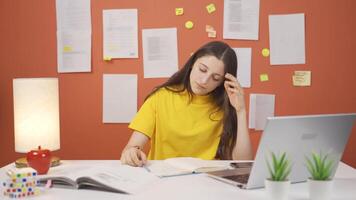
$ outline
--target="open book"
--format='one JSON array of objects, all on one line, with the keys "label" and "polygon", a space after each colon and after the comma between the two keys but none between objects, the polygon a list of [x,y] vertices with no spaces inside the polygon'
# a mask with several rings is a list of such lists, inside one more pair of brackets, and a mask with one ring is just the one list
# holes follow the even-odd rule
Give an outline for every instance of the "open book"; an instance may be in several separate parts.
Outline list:
[{"label": "open book", "polygon": [[157,177],[148,172],[144,169],[137,167],[132,167],[125,165],[121,165],[119,164],[115,166],[108,166],[92,167],[88,166],[84,167],[72,166],[67,166],[66,165],[67,169],[57,171],[57,172],[50,173],[47,175],[39,176],[39,185],[43,185],[47,183],[48,179],[52,181],[52,186],[56,187],[78,189],[88,189],[105,191],[118,193],[129,194],[137,193],[139,191],[144,190],[142,189],[158,179]]},{"label": "open book", "polygon": [[229,163],[223,162],[216,160],[205,160],[197,158],[187,157],[178,157],[176,158],[171,158],[161,161],[151,161],[145,166],[150,172],[159,177],[166,177],[179,175],[208,172],[226,169],[230,168],[229,167]]}]

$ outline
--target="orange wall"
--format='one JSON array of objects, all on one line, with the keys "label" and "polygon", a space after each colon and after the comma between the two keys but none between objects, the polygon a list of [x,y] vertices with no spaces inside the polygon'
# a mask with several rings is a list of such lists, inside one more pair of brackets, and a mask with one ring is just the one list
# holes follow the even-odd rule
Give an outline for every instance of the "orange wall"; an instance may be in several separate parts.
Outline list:
[{"label": "orange wall", "polygon": [[[145,0],[92,0],[92,73],[80,73],[58,74],[56,62],[56,21],[54,0],[34,0],[30,1],[16,0],[0,0],[0,156],[0,166],[8,164],[24,154],[14,153],[12,85],[12,79],[16,77],[41,77],[50,76],[59,78],[60,88],[60,97],[61,149],[53,153],[64,159],[119,159],[121,152],[131,133],[126,124],[102,124],[102,73],[137,73],[139,78],[138,91],[138,107],[142,104],[144,98],[153,87],[167,79],[143,79],[143,70],[141,30],[145,28],[178,27],[179,66],[182,66],[190,53],[209,40],[205,31],[205,25],[210,24],[218,31],[217,39],[222,39],[223,0],[213,0],[209,1],[197,0]],[[356,42],[355,11],[356,1],[352,0],[333,1],[329,0],[261,0],[259,41],[224,40],[233,47],[252,47],[252,88],[246,89],[246,103],[250,93],[276,93],[276,115],[316,114],[327,113],[356,112],[356,64],[354,53]],[[261,49],[269,46],[268,33],[268,14],[274,14],[306,13],[306,64],[281,67],[271,67],[268,59],[262,57],[260,53]],[[102,9],[138,8],[139,18],[139,59],[117,59],[107,63],[102,60]],[[295,88],[291,84],[291,77],[294,70],[312,70],[312,87]],[[356,168],[356,128],[354,128],[342,160]],[[261,133],[250,130],[254,148],[256,150]],[[211,15],[206,14],[205,6],[209,3],[215,3],[217,11]],[[195,21],[195,28],[189,31],[183,27],[185,20]],[[184,7],[185,13],[181,18],[174,15],[174,7]],[[261,82],[257,79],[260,73],[269,73],[270,82]]]}]

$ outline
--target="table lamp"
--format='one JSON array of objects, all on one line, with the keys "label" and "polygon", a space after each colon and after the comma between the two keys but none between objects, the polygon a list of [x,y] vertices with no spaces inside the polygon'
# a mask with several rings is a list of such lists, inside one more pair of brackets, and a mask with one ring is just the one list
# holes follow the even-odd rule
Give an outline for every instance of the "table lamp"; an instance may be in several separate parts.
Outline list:
[{"label": "table lamp", "polygon": [[50,155],[50,151],[59,150],[60,148],[60,137],[59,114],[59,105],[58,78],[15,78],[13,81],[14,118],[15,151],[21,153],[27,153],[26,158],[21,158],[15,161],[16,167],[25,167],[30,166],[36,169],[40,175],[47,173],[49,167],[48,164],[54,166],[59,164],[59,158]]}]

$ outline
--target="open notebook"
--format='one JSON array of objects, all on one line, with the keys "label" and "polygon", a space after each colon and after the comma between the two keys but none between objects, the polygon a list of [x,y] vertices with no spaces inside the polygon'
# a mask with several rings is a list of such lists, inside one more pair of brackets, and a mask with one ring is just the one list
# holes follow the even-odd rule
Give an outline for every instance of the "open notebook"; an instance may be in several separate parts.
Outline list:
[{"label": "open notebook", "polygon": [[197,158],[187,157],[178,157],[176,158],[170,158],[159,162],[155,161],[149,161],[147,165],[145,166],[148,171],[159,177],[166,177],[180,175],[198,173],[209,172],[218,170],[229,169],[229,163],[223,162],[216,160],[205,160]]},{"label": "open notebook", "polygon": [[126,165],[106,166],[66,166],[62,165],[57,168],[62,167],[62,169],[50,173],[46,175],[39,176],[39,184],[42,185],[46,184],[48,180],[51,180],[53,187],[57,187],[75,189],[87,189],[104,191],[127,194],[133,194],[143,190],[143,189],[159,179],[155,176],[143,169],[138,167],[131,167]]}]

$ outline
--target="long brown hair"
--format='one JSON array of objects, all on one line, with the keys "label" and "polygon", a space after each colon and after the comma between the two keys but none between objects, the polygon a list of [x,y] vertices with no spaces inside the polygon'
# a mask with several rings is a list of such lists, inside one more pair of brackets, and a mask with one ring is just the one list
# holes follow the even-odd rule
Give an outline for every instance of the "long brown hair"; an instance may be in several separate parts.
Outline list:
[{"label": "long brown hair", "polygon": [[[190,97],[190,99],[194,98],[194,94],[191,88],[190,81],[190,74],[193,66],[197,59],[204,56],[214,56],[223,62],[225,73],[230,73],[236,77],[237,69],[237,60],[235,52],[228,44],[220,41],[214,41],[206,44],[198,49],[188,60],[185,64],[184,67],[171,76],[165,83],[156,87],[146,98],[147,98],[163,87],[174,92],[182,92],[187,90]],[[217,152],[215,157],[219,159],[232,159],[232,152],[236,142],[237,132],[237,118],[235,110],[230,103],[224,88],[224,80],[220,85],[209,94],[218,109],[215,112],[222,110],[224,114],[223,119],[223,129]],[[178,88],[174,86],[183,86]]]}]

